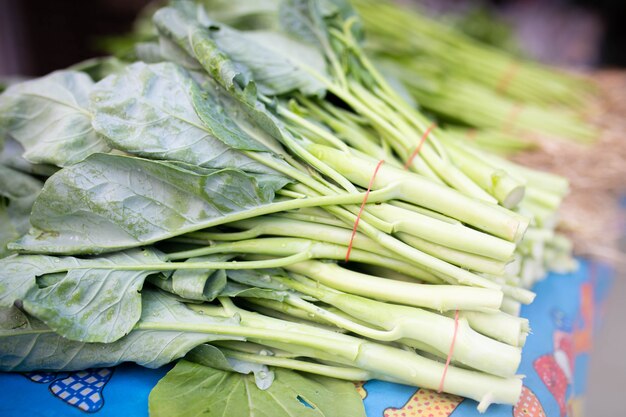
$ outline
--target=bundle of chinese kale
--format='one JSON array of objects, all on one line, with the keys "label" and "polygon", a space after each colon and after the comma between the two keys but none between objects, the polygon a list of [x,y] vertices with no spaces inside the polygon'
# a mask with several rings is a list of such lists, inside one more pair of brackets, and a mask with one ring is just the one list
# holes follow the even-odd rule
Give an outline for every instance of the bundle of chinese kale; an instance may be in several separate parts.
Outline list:
[{"label": "bundle of chinese kale", "polygon": [[259,407],[278,417],[317,410],[327,416],[365,415],[350,381],[376,378],[448,392],[474,399],[482,411],[492,403],[516,404],[523,383],[516,373],[530,324],[517,316],[521,304],[530,304],[535,296],[527,288],[551,266],[568,264],[570,250],[554,232],[554,216],[568,185],[563,179],[515,165],[451,139],[402,98],[403,93],[380,74],[361,49],[362,28],[353,10],[341,0],[291,0],[281,3],[274,31],[241,31],[211,19],[211,11],[182,2],[158,10],[153,19],[160,39],[137,46],[141,62],[109,67],[111,74],[96,83],[85,72],[66,70],[10,87],[0,98],[0,127],[4,140],[0,171],[3,258],[0,262],[0,304],[3,317],[0,333],[0,368],[5,371],[72,370],[131,362],[154,368],[182,358],[150,394],[151,415],[195,415],[208,410],[225,415],[246,415]]},{"label": "bundle of chinese kale", "polygon": [[[464,137],[484,147],[509,153],[535,144],[537,136],[588,142],[598,138],[598,131],[580,114],[588,100],[593,96],[594,86],[589,80],[512,56],[505,52],[472,39],[450,26],[428,17],[420,11],[385,0],[352,0],[363,18],[368,35],[368,50],[383,63],[384,68],[403,82],[412,96],[424,108],[450,123],[477,128],[479,133],[471,132]],[[487,139],[497,134],[500,143],[493,143]]]}]

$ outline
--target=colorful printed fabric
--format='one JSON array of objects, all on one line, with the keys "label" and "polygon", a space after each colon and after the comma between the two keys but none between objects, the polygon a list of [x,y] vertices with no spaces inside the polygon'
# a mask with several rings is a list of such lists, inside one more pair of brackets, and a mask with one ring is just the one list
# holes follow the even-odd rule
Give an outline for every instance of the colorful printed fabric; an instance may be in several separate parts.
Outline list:
[{"label": "colorful printed fabric", "polygon": [[[522,309],[522,315],[530,319],[532,334],[528,337],[519,373],[525,375],[522,397],[516,406],[492,406],[482,415],[476,411],[476,402],[452,395],[441,394],[425,389],[383,382],[375,380],[356,384],[369,417],[580,417],[582,413],[582,400],[585,389],[587,365],[592,343],[592,336],[602,315],[604,301],[610,287],[611,273],[608,268],[581,261],[580,269],[576,273],[565,275],[553,274],[535,286],[537,297],[533,304]],[[67,373],[32,372],[24,374],[0,373],[0,417],[63,417],[84,416],[88,413],[98,417],[143,417],[148,415],[147,402],[149,391],[171,367],[152,370],[127,364],[111,369],[96,369]]]}]

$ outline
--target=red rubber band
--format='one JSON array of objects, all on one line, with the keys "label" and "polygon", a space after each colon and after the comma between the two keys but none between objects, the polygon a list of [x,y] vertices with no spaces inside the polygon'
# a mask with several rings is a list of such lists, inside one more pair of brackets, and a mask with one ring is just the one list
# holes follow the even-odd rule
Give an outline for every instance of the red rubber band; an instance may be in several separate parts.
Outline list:
[{"label": "red rubber band", "polygon": [[518,72],[520,67],[517,62],[511,62],[507,67],[499,81],[496,87],[496,91],[502,94],[505,94],[509,86],[516,76]]},{"label": "red rubber band", "polygon": [[421,137],[420,141],[415,149],[407,161],[404,166],[404,169],[408,169],[411,165],[414,159],[419,153],[425,141],[432,130],[436,127],[436,126],[435,122],[427,128]]},{"label": "red rubber band", "polygon": [[518,103],[512,106],[512,107],[508,117],[503,129],[503,131],[508,132],[512,131],[515,125],[518,118],[524,107],[524,106]]},{"label": "red rubber band", "polygon": [[453,353],[457,335],[458,331],[459,311],[460,310],[456,310],[454,320],[454,332],[449,351],[444,368],[438,390],[438,393],[441,393],[443,390],[445,380],[447,373],[448,368],[450,364]]},{"label": "red rubber band", "polygon": [[368,198],[376,176],[380,168],[384,162],[384,160],[380,160],[377,165],[370,180],[368,187],[361,205],[356,219],[352,231],[351,236],[345,258],[345,261],[348,262],[352,248],[354,239],[357,231],[358,225]]}]

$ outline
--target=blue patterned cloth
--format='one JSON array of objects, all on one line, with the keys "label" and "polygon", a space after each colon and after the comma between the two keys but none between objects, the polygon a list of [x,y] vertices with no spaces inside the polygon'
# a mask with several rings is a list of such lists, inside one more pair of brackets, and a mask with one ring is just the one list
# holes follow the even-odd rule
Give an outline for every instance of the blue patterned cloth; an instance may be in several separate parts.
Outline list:
[{"label": "blue patterned cloth", "polygon": [[[582,261],[578,272],[566,275],[552,274],[534,287],[538,297],[531,306],[523,308],[522,315],[530,319],[532,332],[527,341],[519,373],[525,375],[523,395],[517,406],[491,406],[483,417],[579,417],[582,413],[582,400],[585,390],[588,357],[592,344],[592,336],[602,315],[604,302],[611,284],[611,271],[603,266]],[[113,368],[95,369],[68,373],[33,372],[24,374],[0,373],[0,417],[63,417],[84,416],[88,413],[98,417],[143,417],[148,415],[147,400],[151,389],[170,367],[153,370],[127,364]],[[476,403],[453,395],[439,394],[428,390],[373,380],[357,386],[364,402],[368,417],[477,417]]]}]

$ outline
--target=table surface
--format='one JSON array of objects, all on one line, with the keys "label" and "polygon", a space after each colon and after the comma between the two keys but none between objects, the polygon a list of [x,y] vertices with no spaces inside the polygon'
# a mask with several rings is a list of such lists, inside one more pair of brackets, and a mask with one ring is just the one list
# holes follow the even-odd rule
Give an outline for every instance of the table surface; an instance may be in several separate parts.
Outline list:
[{"label": "table surface", "polygon": [[[519,374],[525,375],[522,398],[516,407],[493,405],[484,415],[476,411],[476,402],[451,395],[437,393],[423,389],[373,380],[357,386],[363,400],[368,417],[499,417],[503,416],[524,417],[579,417],[582,412],[582,400],[586,387],[587,365],[594,332],[602,316],[604,301],[611,285],[611,269],[581,260],[579,270],[570,274],[552,274],[534,287],[537,297],[533,304],[522,309],[522,315],[530,320],[532,331],[524,348]],[[130,363],[113,368],[94,369],[82,372],[42,373],[0,373],[0,415],[5,417],[22,416],[35,417],[39,416],[62,417],[85,416],[85,412],[99,417],[148,416],[147,403],[149,392],[156,383],[170,368],[146,369]]]}]

